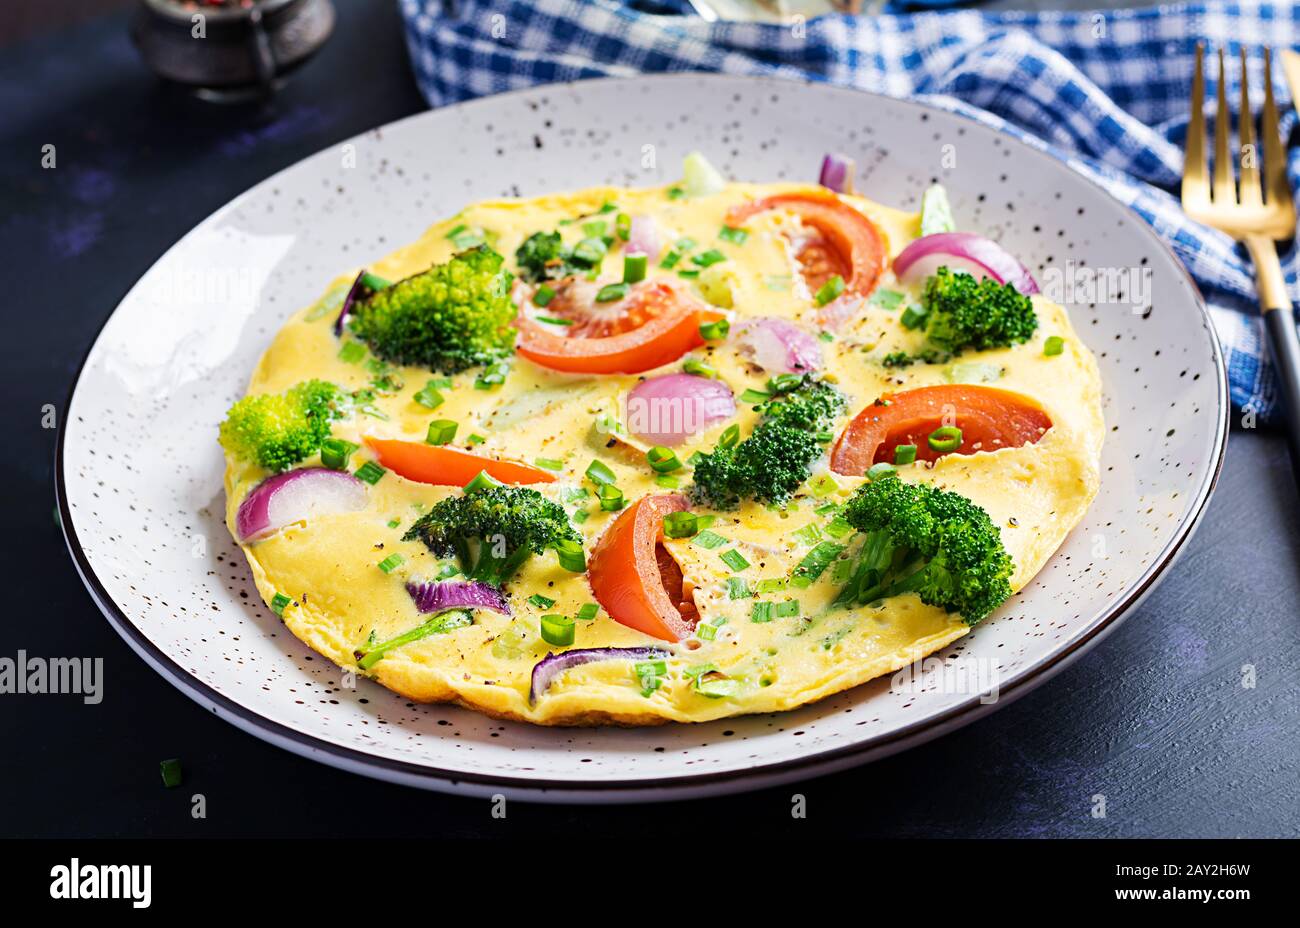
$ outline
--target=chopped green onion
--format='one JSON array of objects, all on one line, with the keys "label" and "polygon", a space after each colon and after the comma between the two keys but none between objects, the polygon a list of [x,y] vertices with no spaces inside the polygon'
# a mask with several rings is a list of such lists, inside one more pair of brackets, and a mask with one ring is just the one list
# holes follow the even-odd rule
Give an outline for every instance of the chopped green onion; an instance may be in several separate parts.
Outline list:
[{"label": "chopped green onion", "polygon": [[616,283],[603,286],[596,294],[595,300],[600,303],[617,301],[626,297],[628,293],[628,285],[625,283]]},{"label": "chopped green onion", "polygon": [[550,286],[546,284],[541,284],[533,295],[532,301],[536,306],[544,308],[553,300],[556,295],[556,291]]},{"label": "chopped green onion", "polygon": [[173,788],[179,786],[182,781],[182,767],[179,759],[173,758],[161,761],[159,766],[162,780],[166,788]]},{"label": "chopped green onion", "polygon": [[542,616],[540,620],[540,630],[541,636],[547,643],[558,646],[564,646],[573,645],[575,638],[575,623],[572,618],[558,614],[548,614]]},{"label": "chopped green onion", "polygon": [[759,601],[754,603],[751,612],[751,622],[760,624],[772,621],[773,617],[773,603],[766,601]]},{"label": "chopped green onion", "polygon": [[751,566],[738,549],[732,548],[720,555],[721,560],[734,571],[739,572],[744,570]]},{"label": "chopped green onion", "polygon": [[708,267],[726,260],[726,256],[717,249],[710,249],[692,257],[690,261],[701,268]]},{"label": "chopped green onion", "polygon": [[738,425],[732,424],[727,427],[720,435],[717,446],[720,448],[729,448],[737,444],[739,440],[740,431]]},{"label": "chopped green onion", "polygon": [[650,675],[646,675],[638,678],[638,682],[642,685],[641,696],[648,698],[663,685],[663,681],[661,677]]},{"label": "chopped green onion", "polygon": [[772,613],[776,617],[788,617],[798,615],[799,611],[799,603],[795,600],[787,600],[773,605]]},{"label": "chopped green onion", "polygon": [[591,221],[581,225],[584,235],[596,238],[600,238],[606,234],[607,225],[605,221]]},{"label": "chopped green onion", "polygon": [[592,621],[597,617],[600,607],[595,603],[585,603],[577,609],[576,618],[583,621]]},{"label": "chopped green onion", "polygon": [[771,394],[764,391],[748,388],[740,395],[740,400],[745,403],[762,403],[771,398]]},{"label": "chopped green onion", "polygon": [[373,291],[376,291],[384,289],[391,285],[390,281],[368,271],[364,271],[361,276],[363,286]]},{"label": "chopped green onion", "polygon": [[818,306],[824,306],[843,293],[845,289],[845,283],[843,277],[837,274],[832,276],[820,287],[815,296],[815,300]]},{"label": "chopped green onion", "polygon": [[590,497],[589,491],[584,487],[568,487],[561,490],[561,498],[566,503],[571,503],[586,499]]},{"label": "chopped green onion", "polygon": [[678,276],[684,279],[695,279],[700,276],[700,272],[697,270],[681,270],[677,272]]},{"label": "chopped green onion", "polygon": [[887,289],[876,290],[869,301],[873,305],[886,310],[892,310],[897,308],[905,299],[905,294],[899,291]]},{"label": "chopped green onion", "polygon": [[679,186],[672,186],[666,192],[666,197],[670,200],[676,200],[681,198],[685,195],[685,191]]},{"label": "chopped green onion", "polygon": [[682,257],[682,253],[674,249],[671,249],[666,252],[660,262],[659,266],[664,269],[673,269],[680,261]]},{"label": "chopped green onion", "polygon": [[780,577],[778,578],[765,578],[758,581],[754,587],[754,592],[760,595],[773,592],[777,592],[786,589],[789,584],[788,578]]},{"label": "chopped green onion", "polygon": [[588,510],[584,508],[575,510],[572,516],[573,521],[579,524],[583,523],[588,519],[590,514]]},{"label": "chopped green onion", "polygon": [[444,402],[445,398],[435,385],[435,381],[429,380],[425,387],[416,393],[413,398],[415,402],[431,410],[436,408]]},{"label": "chopped green onion", "polygon": [[931,449],[937,452],[945,453],[955,451],[962,445],[963,437],[961,429],[954,426],[944,426],[931,433],[928,437],[928,443]]},{"label": "chopped green onion", "polygon": [[624,256],[623,282],[627,284],[638,283],[646,278],[648,258],[643,254],[633,254]]},{"label": "chopped green onion", "polygon": [[670,473],[681,468],[681,463],[674,451],[664,446],[654,446],[646,454],[647,461],[653,470],[659,473]]},{"label": "chopped green onion", "polygon": [[540,594],[534,594],[528,598],[527,602],[536,607],[543,609],[548,609],[554,606],[556,601],[550,598]]},{"label": "chopped green onion", "polygon": [[744,578],[738,577],[731,577],[727,579],[728,596],[730,600],[744,599],[752,596],[748,583]]},{"label": "chopped green onion", "polygon": [[623,491],[612,484],[602,484],[599,489],[598,496],[601,509],[607,511],[617,511],[623,509],[626,503]]},{"label": "chopped green onion", "polygon": [[534,461],[535,466],[552,471],[562,471],[564,467],[563,461],[555,459],[540,457],[536,457]]},{"label": "chopped green onion", "polygon": [[608,250],[603,240],[598,237],[588,237],[578,242],[571,252],[570,259],[581,267],[594,269],[600,265]]},{"label": "chopped green onion", "polygon": [[502,482],[495,479],[485,470],[481,470],[473,479],[464,486],[463,490],[466,494],[482,490],[504,486]]},{"label": "chopped green onion", "polygon": [[271,600],[270,607],[275,614],[282,617],[285,608],[292,602],[291,598],[281,593],[277,592]]},{"label": "chopped green onion", "polygon": [[453,440],[458,429],[458,423],[452,420],[442,419],[430,421],[425,442],[432,445],[445,445]]},{"label": "chopped green onion", "polygon": [[481,444],[486,441],[486,437],[477,433],[472,433],[467,437],[467,441],[471,444]]},{"label": "chopped green onion", "polygon": [[749,232],[744,229],[724,225],[718,234],[718,239],[738,245],[743,245],[747,240],[749,236]]},{"label": "chopped green onion", "polygon": [[716,378],[718,372],[715,368],[695,358],[688,358],[684,364],[683,369],[685,373],[712,379]]},{"label": "chopped green onion", "polygon": [[464,224],[460,224],[453,228],[446,236],[458,250],[465,250],[485,243],[486,239],[480,230],[473,229]]},{"label": "chopped green onion", "polygon": [[663,527],[666,537],[673,538],[681,538],[693,536],[698,530],[698,518],[693,512],[679,511],[663,516]]},{"label": "chopped green onion", "polygon": [[925,310],[918,306],[909,306],[904,311],[900,319],[901,323],[905,328],[912,329],[919,328],[924,322],[926,315]]},{"label": "chopped green onion", "polygon": [[845,546],[831,541],[822,541],[809,551],[796,567],[794,573],[795,577],[805,579],[811,582],[817,580],[831,563],[845,550]]},{"label": "chopped green onion", "polygon": [[374,461],[365,461],[354,473],[355,476],[371,485],[375,485],[386,474],[387,470]]},{"label": "chopped green onion", "polygon": [[574,324],[573,320],[544,315],[537,315],[535,318],[536,321],[548,324],[560,326],[570,326]]},{"label": "chopped green onion", "polygon": [[404,556],[399,553],[393,553],[379,562],[377,566],[385,573],[390,573],[405,561]]},{"label": "chopped green onion", "polygon": [[667,673],[667,667],[666,660],[661,659],[659,660],[639,661],[634,663],[633,668],[633,672],[637,677],[652,676],[661,676]]},{"label": "chopped green onion", "polygon": [[724,678],[720,679],[700,680],[698,676],[695,688],[699,694],[711,698],[724,698],[736,695],[740,688],[740,681]]},{"label": "chopped green onion", "polygon": [[894,451],[894,465],[901,466],[913,463],[916,460],[917,448],[916,444],[904,444],[900,445],[896,445]]},{"label": "chopped green onion", "polygon": [[822,473],[808,483],[815,497],[822,498],[838,490],[840,485],[828,474]]},{"label": "chopped green onion", "polygon": [[615,227],[617,235],[621,240],[626,241],[630,238],[631,217],[625,213],[619,213],[615,219]]},{"label": "chopped green onion", "polygon": [[664,474],[660,474],[655,477],[655,481],[658,486],[668,489],[678,489],[681,485],[681,479],[672,475]]},{"label": "chopped green onion", "polygon": [[717,627],[707,623],[700,623],[695,630],[696,637],[702,640],[710,641],[715,640],[717,632]]},{"label": "chopped green onion", "polygon": [[580,543],[566,539],[562,539],[556,543],[555,549],[558,561],[562,568],[571,572],[580,573],[586,571],[586,562],[584,553]]},{"label": "chopped green onion", "polygon": [[613,485],[616,479],[614,472],[608,466],[598,459],[594,459],[586,470],[585,475],[594,483],[598,485]]},{"label": "chopped green onion", "polygon": [[867,471],[866,476],[870,479],[879,479],[897,472],[894,465],[887,462],[881,462],[873,464]]},{"label": "chopped green onion", "polygon": [[730,322],[726,319],[721,319],[704,323],[699,326],[700,336],[706,340],[719,340],[724,338],[729,334],[730,328]]},{"label": "chopped green onion", "polygon": [[722,545],[727,543],[728,539],[710,530],[705,530],[698,533],[693,540],[693,543],[707,549],[714,549]]},{"label": "chopped green onion", "polygon": [[362,343],[355,341],[348,341],[343,344],[338,353],[338,358],[346,363],[353,364],[360,362],[367,354],[367,349]]},{"label": "chopped green onion", "polygon": [[400,519],[395,517],[388,522],[387,525],[390,529],[396,529],[400,524]]},{"label": "chopped green onion", "polygon": [[825,526],[825,533],[834,538],[840,539],[852,534],[855,530],[853,526],[839,516],[835,516]]},{"label": "chopped green onion", "polygon": [[1046,356],[1054,356],[1062,354],[1064,347],[1064,339],[1060,336],[1053,335],[1048,337],[1044,344],[1043,354]]},{"label": "chopped green onion", "polygon": [[356,444],[339,438],[330,437],[322,441],[320,456],[322,463],[325,467],[335,470],[343,470],[347,468],[351,455],[360,447]]},{"label": "chopped green onion", "polygon": [[474,385],[476,389],[487,390],[499,385],[503,384],[510,370],[509,362],[501,361],[483,369],[476,378]]}]

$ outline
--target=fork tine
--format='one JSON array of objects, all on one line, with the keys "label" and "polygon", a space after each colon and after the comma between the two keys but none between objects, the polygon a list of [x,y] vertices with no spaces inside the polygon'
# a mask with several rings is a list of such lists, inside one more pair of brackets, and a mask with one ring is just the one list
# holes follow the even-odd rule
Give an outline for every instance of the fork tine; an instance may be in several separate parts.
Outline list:
[{"label": "fork tine", "polygon": [[1226,75],[1223,47],[1218,48],[1218,64],[1217,109],[1215,129],[1215,145],[1213,201],[1216,205],[1233,205],[1236,201],[1236,194],[1232,161],[1229,154],[1230,146],[1231,125],[1226,93]]},{"label": "fork tine", "polygon": [[1241,106],[1239,118],[1239,138],[1241,155],[1240,200],[1243,206],[1261,206],[1263,201],[1260,183],[1260,164],[1262,156],[1255,143],[1254,132],[1254,118],[1249,97],[1248,66],[1245,46],[1240,47],[1241,70]]},{"label": "fork tine", "polygon": [[1291,196],[1286,175],[1286,159],[1281,138],[1278,113],[1275,102],[1272,85],[1271,50],[1266,46],[1264,50],[1265,80],[1265,102],[1261,125],[1261,137],[1264,159],[1263,164],[1267,198],[1270,204],[1289,203]]},{"label": "fork tine", "polygon": [[1185,204],[1208,203],[1210,195],[1205,143],[1206,135],[1204,112],[1204,80],[1203,71],[1204,43],[1197,43],[1195,65],[1191,97],[1190,118],[1187,131],[1185,160],[1182,187],[1182,199]]}]

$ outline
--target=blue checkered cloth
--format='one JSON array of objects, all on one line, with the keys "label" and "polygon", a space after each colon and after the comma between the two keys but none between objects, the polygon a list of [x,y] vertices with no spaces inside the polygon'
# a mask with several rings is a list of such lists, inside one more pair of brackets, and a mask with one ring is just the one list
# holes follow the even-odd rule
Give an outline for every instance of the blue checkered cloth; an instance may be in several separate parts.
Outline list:
[{"label": "blue checkered cloth", "polygon": [[[796,38],[788,26],[745,23],[709,23],[696,17],[663,13],[684,6],[683,0],[458,0],[400,0],[407,24],[409,49],[420,88],[432,106],[537,84],[652,71],[698,70],[829,82],[929,103],[976,119],[1042,147],[1137,211],[1168,242],[1195,278],[1212,312],[1227,357],[1233,404],[1268,419],[1275,405],[1274,388],[1258,315],[1251,265],[1244,251],[1225,235],[1192,222],[1181,212],[1177,196],[1196,42],[1200,39],[1229,50],[1229,101],[1239,100],[1239,46],[1245,44],[1252,88],[1264,87],[1262,48],[1300,45],[1300,7],[1269,3],[1200,4],[1092,13],[985,13],[970,11],[875,17],[825,16],[806,23],[806,36]],[[1289,179],[1295,189],[1300,152],[1289,151]],[[1291,252],[1284,260],[1288,282],[1296,281],[1297,257]],[[1281,127],[1288,138],[1297,121],[1289,106]],[[1289,102],[1279,79],[1279,106]]]}]

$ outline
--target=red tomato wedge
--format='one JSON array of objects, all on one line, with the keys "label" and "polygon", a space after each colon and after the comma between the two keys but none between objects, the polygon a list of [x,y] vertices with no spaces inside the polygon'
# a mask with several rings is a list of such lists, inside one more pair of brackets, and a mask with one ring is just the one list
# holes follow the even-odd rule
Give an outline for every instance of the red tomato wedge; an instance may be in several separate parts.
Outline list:
[{"label": "red tomato wedge", "polygon": [[663,544],[663,517],[670,513],[685,510],[687,499],[678,495],[644,496],[620,514],[600,538],[588,559],[588,576],[596,600],[615,621],[663,640],[678,641],[690,636],[698,619],[688,586],[684,583],[681,571]]},{"label": "red tomato wedge", "polygon": [[817,232],[818,236],[805,243],[798,256],[806,282],[814,292],[830,277],[839,274],[845,282],[845,292],[865,297],[874,289],[885,266],[888,249],[884,234],[864,215],[829,191],[779,194],[737,206],[728,212],[727,223],[738,227],[755,214],[771,210],[784,210],[797,215],[804,224]]},{"label": "red tomato wedge", "polygon": [[[980,385],[939,385],[918,388],[894,394],[886,394],[860,412],[848,425],[835,445],[831,458],[831,469],[839,474],[861,476],[873,463],[894,462],[895,446],[915,444],[917,460],[933,461],[945,453],[968,454],[1036,443],[1052,424],[1050,417],[1037,403],[1027,397],[1010,391]],[[938,452],[928,444],[929,435],[941,426],[956,426],[962,432],[962,443],[954,452]]]},{"label": "red tomato wedge", "polygon": [[495,460],[454,448],[410,441],[366,437],[366,443],[378,454],[380,463],[386,468],[409,480],[428,484],[446,486],[464,486],[482,471],[502,483],[516,485],[554,482],[557,477],[547,471],[518,462]]},{"label": "red tomato wedge", "polygon": [[712,310],[675,286],[663,281],[647,281],[632,286],[627,297],[601,305],[579,284],[571,281],[557,289],[557,296],[546,308],[546,314],[572,322],[564,333],[556,333],[520,313],[515,324],[519,332],[516,352],[549,369],[580,373],[640,373],[672,362],[705,342],[698,331],[701,324],[723,318],[723,314]]}]

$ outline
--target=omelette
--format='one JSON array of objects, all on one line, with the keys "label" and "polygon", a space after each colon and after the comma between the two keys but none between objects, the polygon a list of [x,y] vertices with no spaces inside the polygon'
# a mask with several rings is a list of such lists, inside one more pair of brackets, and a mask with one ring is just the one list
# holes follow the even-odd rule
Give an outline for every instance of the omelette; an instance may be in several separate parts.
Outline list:
[{"label": "omelette", "polygon": [[882,206],[853,192],[851,184],[730,183],[694,154],[680,183],[645,189],[613,187],[473,204],[391,255],[338,278],[276,333],[222,429],[228,523],[265,601],[297,638],[335,663],[417,702],[456,703],[491,715],[546,725],[652,725],[792,709],[897,670],[958,640],[1037,574],[1098,493],[1103,424],[1099,370],[1062,308],[1038,293],[1029,272],[995,243],[955,226],[941,188],[931,188],[915,213]]}]

